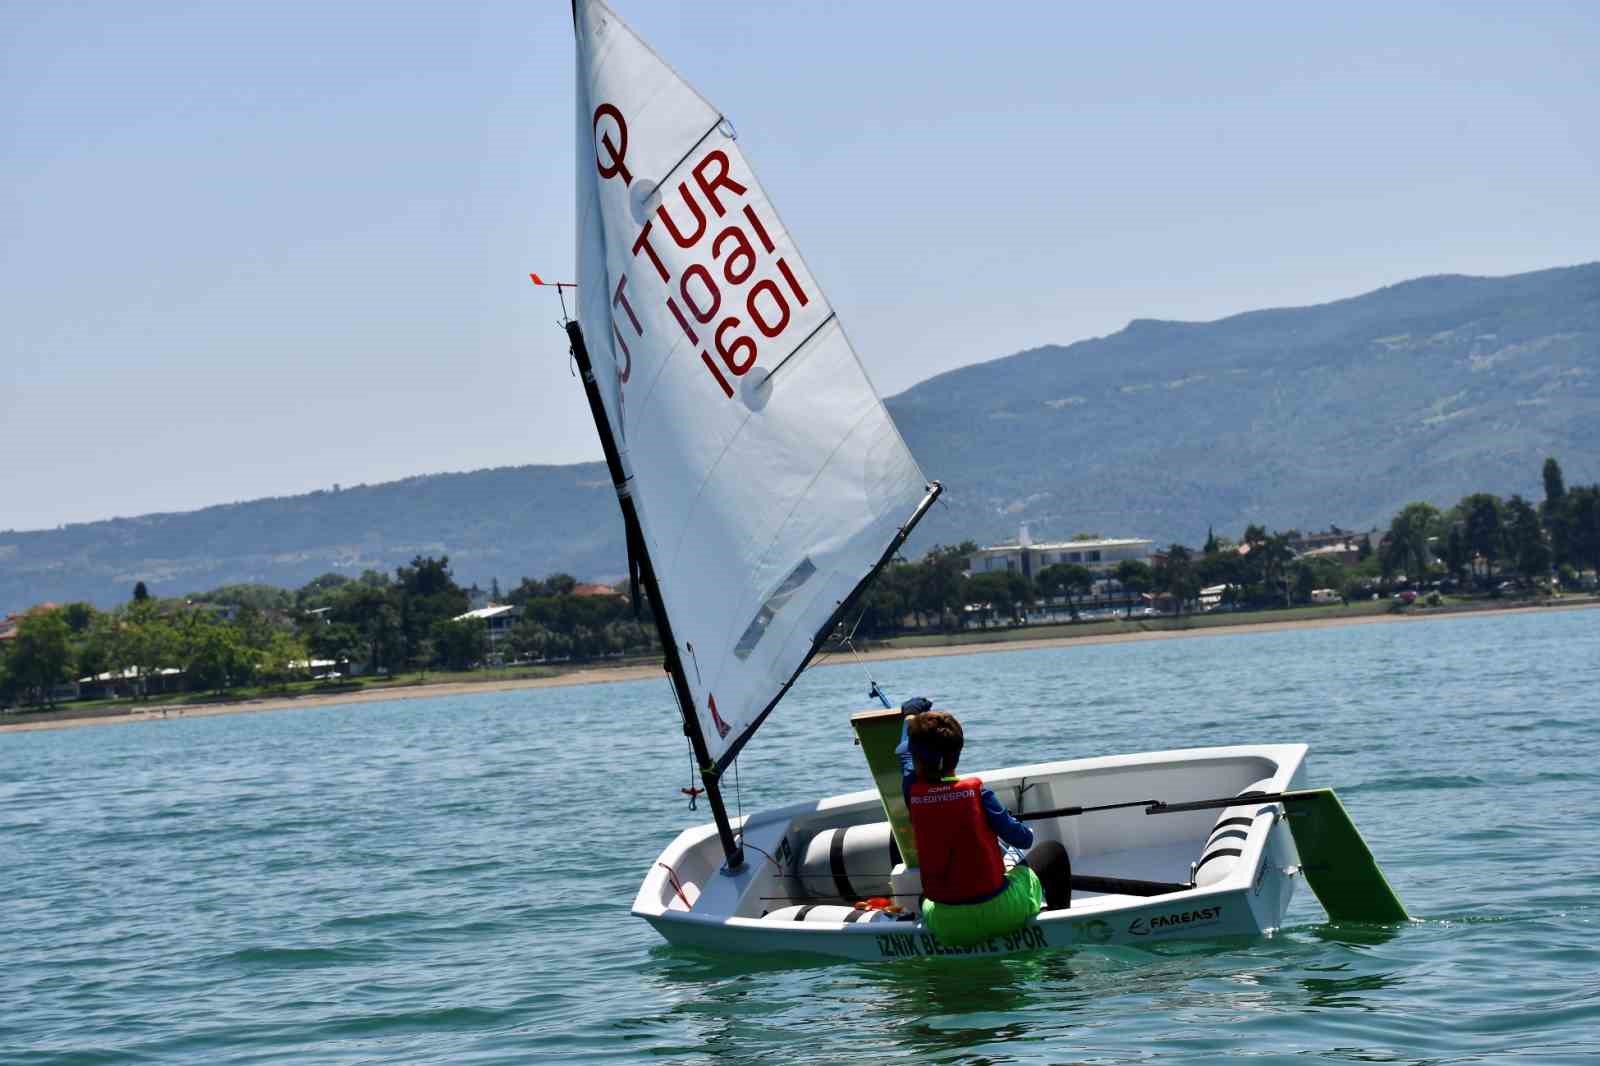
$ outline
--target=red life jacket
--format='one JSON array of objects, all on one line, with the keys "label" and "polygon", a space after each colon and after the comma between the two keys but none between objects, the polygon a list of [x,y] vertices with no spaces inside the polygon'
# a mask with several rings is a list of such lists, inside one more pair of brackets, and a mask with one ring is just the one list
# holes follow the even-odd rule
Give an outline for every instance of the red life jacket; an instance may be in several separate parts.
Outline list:
[{"label": "red life jacket", "polygon": [[990,898],[1004,887],[1006,873],[996,835],[988,823],[981,801],[982,780],[974,777],[932,785],[917,781],[910,786],[909,811],[918,852],[924,896],[940,903],[968,903]]}]

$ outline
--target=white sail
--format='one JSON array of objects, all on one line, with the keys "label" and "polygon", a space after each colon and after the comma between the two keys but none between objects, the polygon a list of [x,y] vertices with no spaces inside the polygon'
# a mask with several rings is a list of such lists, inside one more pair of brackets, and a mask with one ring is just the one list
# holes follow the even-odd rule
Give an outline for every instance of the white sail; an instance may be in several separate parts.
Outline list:
[{"label": "white sail", "polygon": [[689,86],[602,3],[578,0],[574,9],[577,50],[578,316],[711,759],[719,766],[763,717],[810,655],[818,632],[868,574],[924,497],[927,483],[719,111]]}]

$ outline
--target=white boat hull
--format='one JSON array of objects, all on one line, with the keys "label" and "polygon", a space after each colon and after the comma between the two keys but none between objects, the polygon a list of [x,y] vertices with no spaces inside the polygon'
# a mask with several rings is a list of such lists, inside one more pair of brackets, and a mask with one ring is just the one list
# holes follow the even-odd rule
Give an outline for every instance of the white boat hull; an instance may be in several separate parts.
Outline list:
[{"label": "white boat hull", "polygon": [[[755,814],[736,822],[746,846],[747,862],[737,873],[725,873],[714,826],[687,829],[663,851],[642,884],[632,909],[671,943],[716,951],[766,956],[809,954],[878,961],[931,956],[1000,955],[1058,947],[1268,935],[1280,926],[1294,891],[1299,859],[1280,804],[1244,803],[1227,809],[1147,816],[1142,807],[1032,822],[1039,840],[1058,840],[1069,850],[1075,874],[1181,883],[1191,882],[1193,865],[1216,848],[1213,833],[1228,833],[1228,853],[1197,886],[1153,897],[1075,891],[1071,909],[1044,912],[1019,931],[964,948],[944,945],[918,920],[856,922],[800,920],[772,916],[775,911],[794,912],[798,903],[848,902],[843,890],[795,872],[808,839],[828,829],[883,821],[883,807],[876,792],[864,791]],[[1243,790],[1273,792],[1303,786],[1305,744],[1191,749],[1039,764],[978,774],[1014,812],[1152,799],[1174,802],[1236,795]],[[1231,815],[1232,828],[1217,826]]]}]

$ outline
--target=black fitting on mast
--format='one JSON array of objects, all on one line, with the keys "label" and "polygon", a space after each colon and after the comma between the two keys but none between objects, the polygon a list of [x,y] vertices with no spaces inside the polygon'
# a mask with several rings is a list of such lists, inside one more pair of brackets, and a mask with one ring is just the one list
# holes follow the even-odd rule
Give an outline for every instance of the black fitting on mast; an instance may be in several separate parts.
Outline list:
[{"label": "black fitting on mast", "polygon": [[742,844],[735,838],[721,793],[720,781],[704,739],[693,697],[660,592],[636,510],[579,323],[570,319],[565,326],[602,445],[607,466],[617,493],[625,527],[625,539],[628,546],[630,577],[643,584],[664,650],[664,667],[671,676],[686,735],[691,743],[726,858],[726,872],[736,872],[745,865]]}]

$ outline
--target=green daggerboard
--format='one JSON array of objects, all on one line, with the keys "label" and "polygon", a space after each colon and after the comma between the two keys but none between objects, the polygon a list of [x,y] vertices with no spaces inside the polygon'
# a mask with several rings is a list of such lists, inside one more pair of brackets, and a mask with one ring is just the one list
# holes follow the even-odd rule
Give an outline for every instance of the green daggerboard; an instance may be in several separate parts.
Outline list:
[{"label": "green daggerboard", "polygon": [[909,813],[903,798],[901,767],[895,751],[901,737],[903,716],[898,709],[874,709],[852,715],[851,724],[867,762],[901,855],[909,868],[919,865]]},{"label": "green daggerboard", "polygon": [[1307,881],[1332,921],[1391,923],[1408,921],[1409,916],[1378,865],[1366,843],[1332,788],[1302,790],[1285,797],[1289,823]]}]

